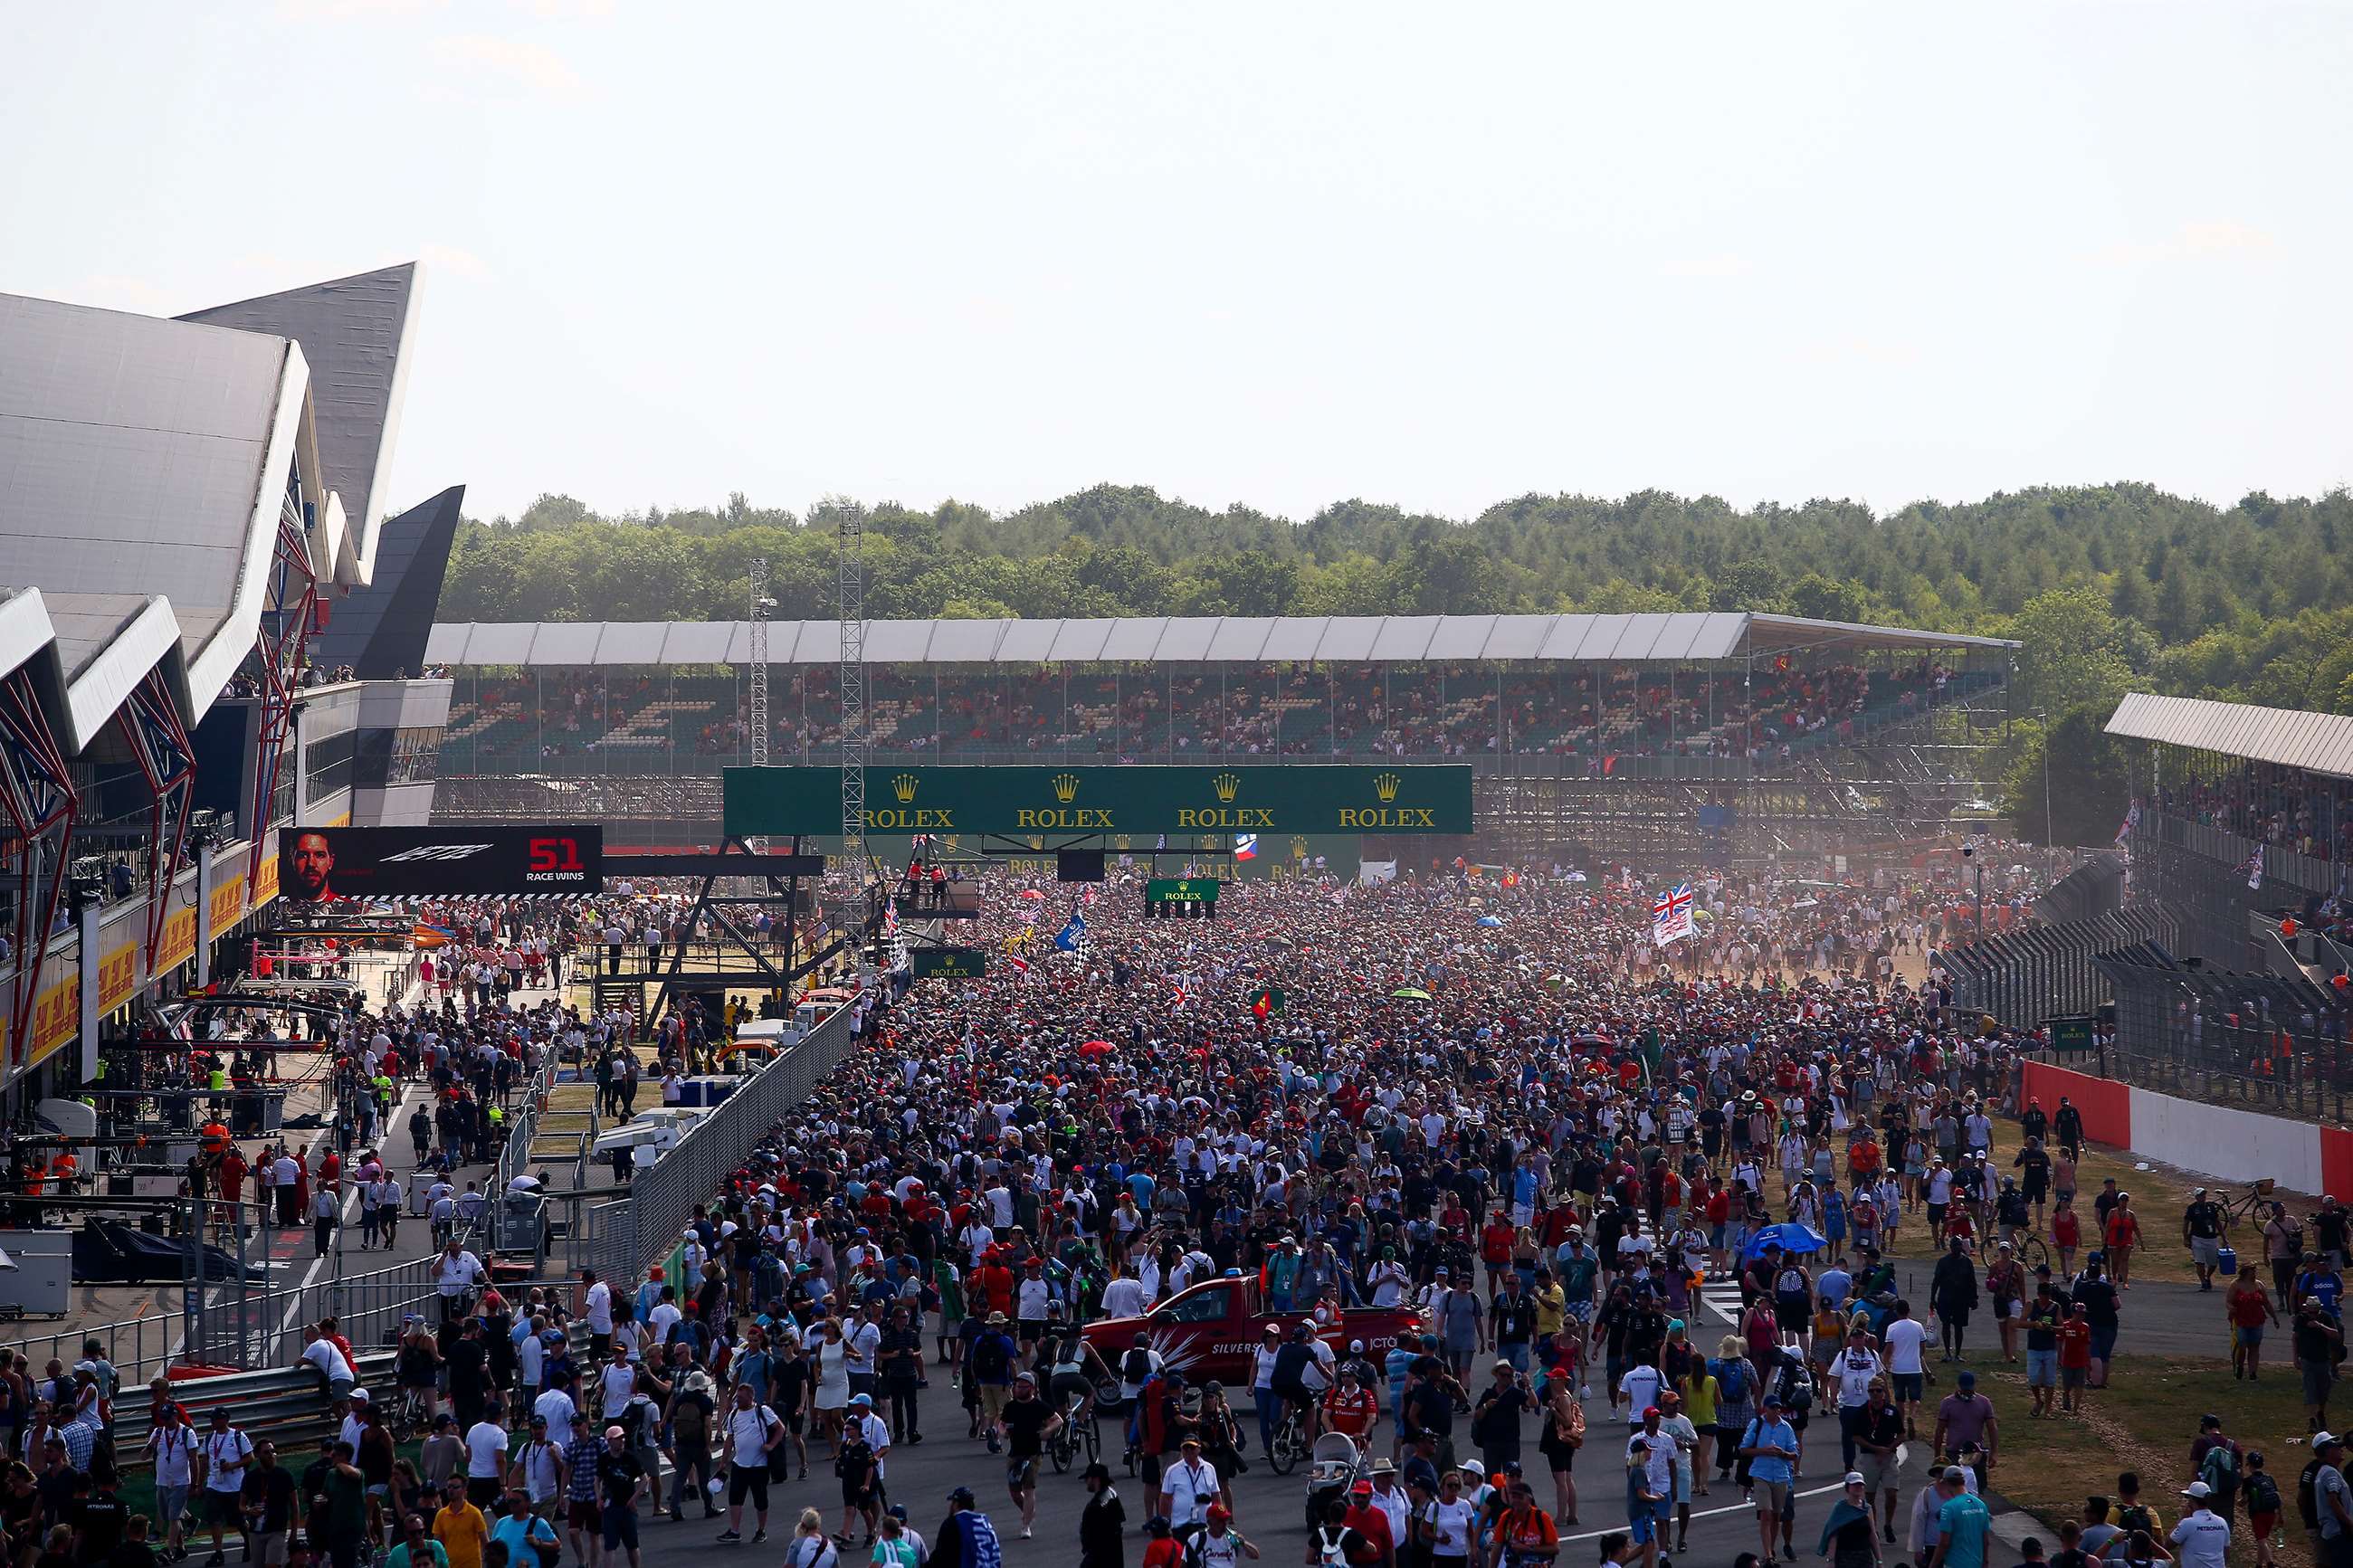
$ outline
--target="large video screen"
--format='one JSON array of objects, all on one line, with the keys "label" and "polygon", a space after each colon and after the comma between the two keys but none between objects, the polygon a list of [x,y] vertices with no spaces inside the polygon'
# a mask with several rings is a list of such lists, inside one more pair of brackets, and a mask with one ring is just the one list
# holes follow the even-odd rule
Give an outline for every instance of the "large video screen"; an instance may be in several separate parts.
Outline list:
[{"label": "large video screen", "polygon": [[285,827],[280,830],[280,887],[283,896],[297,904],[320,904],[352,899],[531,893],[597,893],[603,889],[601,825],[560,825],[521,827]]}]

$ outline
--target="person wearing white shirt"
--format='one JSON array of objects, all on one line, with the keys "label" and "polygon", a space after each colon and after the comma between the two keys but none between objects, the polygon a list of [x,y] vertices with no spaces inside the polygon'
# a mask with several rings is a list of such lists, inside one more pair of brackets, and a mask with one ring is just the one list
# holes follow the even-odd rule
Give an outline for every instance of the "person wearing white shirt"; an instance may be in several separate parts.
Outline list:
[{"label": "person wearing white shirt", "polygon": [[434,1275],[445,1321],[452,1321],[464,1315],[472,1290],[485,1279],[486,1274],[480,1258],[470,1251],[463,1249],[453,1240],[447,1244],[434,1266]]},{"label": "person wearing white shirt", "polygon": [[1631,1367],[1622,1375],[1616,1394],[1626,1401],[1630,1426],[1642,1426],[1644,1410],[1656,1405],[1663,1379],[1661,1371],[1655,1366],[1644,1364]]},{"label": "person wearing white shirt", "polygon": [[1859,1326],[1851,1331],[1846,1347],[1836,1355],[1831,1368],[1838,1385],[1837,1403],[1843,1450],[1842,1462],[1847,1468],[1853,1468],[1857,1452],[1856,1438],[1863,1409],[1868,1405],[1870,1386],[1887,1370],[1885,1361],[1870,1346],[1866,1331]]},{"label": "person wearing white shirt", "polygon": [[468,1455],[468,1498],[477,1508],[494,1509],[505,1489],[509,1436],[503,1425],[492,1413],[468,1429],[464,1438]]},{"label": "person wearing white shirt", "polygon": [[670,1287],[664,1287],[660,1300],[647,1317],[647,1328],[656,1346],[667,1346],[676,1327],[683,1319],[683,1314],[673,1299],[674,1291]]},{"label": "person wearing white shirt", "polygon": [[1181,1459],[1164,1473],[1160,1487],[1159,1513],[1169,1520],[1172,1530],[1204,1523],[1208,1507],[1224,1500],[1224,1489],[1216,1468],[1202,1458],[1199,1441],[1188,1436],[1181,1446]]},{"label": "person wearing white shirt", "polygon": [[1908,1303],[1885,1323],[1881,1335],[1885,1350],[1893,1399],[1905,1418],[1907,1431],[1913,1429],[1924,1386],[1923,1348],[1927,1331],[1924,1325],[1910,1316]]},{"label": "person wearing white shirt", "polygon": [[341,1399],[348,1396],[356,1384],[353,1370],[334,1343],[318,1334],[316,1329],[305,1328],[305,1347],[300,1359],[318,1371],[324,1380],[332,1398]]},{"label": "person wearing white shirt", "polygon": [[618,1349],[598,1374],[598,1386],[602,1403],[602,1416],[607,1423],[619,1420],[626,1412],[636,1387],[636,1373]]},{"label": "person wearing white shirt", "polygon": [[552,1388],[538,1395],[533,1405],[533,1420],[543,1420],[551,1433],[569,1435],[571,1420],[578,1408],[571,1394],[563,1388]]},{"label": "person wearing white shirt", "polygon": [[593,1356],[602,1358],[609,1352],[613,1330],[612,1293],[609,1284],[597,1279],[594,1271],[583,1269],[582,1314],[587,1321],[590,1336],[590,1349]]},{"label": "person wearing white shirt", "polygon": [[768,1483],[772,1456],[785,1436],[785,1427],[769,1406],[755,1403],[751,1387],[738,1384],[723,1420],[728,1461],[729,1519],[726,1533],[718,1538],[723,1542],[739,1538],[744,1500],[749,1496],[754,1507],[755,1543],[765,1538],[768,1512]]},{"label": "person wearing white shirt", "polygon": [[151,1429],[143,1449],[153,1462],[158,1519],[164,1533],[167,1554],[179,1548],[187,1498],[192,1487],[197,1436],[182,1419],[178,1404],[166,1399],[162,1405],[158,1424]]},{"label": "person wearing white shirt", "polygon": [[2227,1550],[2232,1539],[2232,1524],[2212,1511],[2210,1503],[2212,1489],[2203,1480],[2195,1480],[2181,1494],[2189,1500],[2189,1510],[2167,1537],[2178,1549],[2175,1559],[2180,1568],[2224,1568]]},{"label": "person wearing white shirt", "polygon": [[1103,1289],[1101,1306],[1103,1315],[1110,1318],[1129,1318],[1142,1315],[1145,1306],[1142,1284],[1133,1277],[1123,1273],[1106,1283]]},{"label": "person wearing white shirt", "polygon": [[887,1477],[887,1457],[892,1447],[889,1425],[873,1412],[871,1395],[860,1394],[852,1398],[850,1408],[855,1415],[854,1426],[874,1454],[876,1476],[879,1482]]}]

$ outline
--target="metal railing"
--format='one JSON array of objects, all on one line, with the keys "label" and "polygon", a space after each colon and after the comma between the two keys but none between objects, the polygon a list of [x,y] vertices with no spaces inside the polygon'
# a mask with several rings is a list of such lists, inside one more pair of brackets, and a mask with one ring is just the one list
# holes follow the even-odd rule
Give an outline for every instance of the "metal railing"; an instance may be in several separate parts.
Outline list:
[{"label": "metal railing", "polygon": [[635,1175],[628,1198],[586,1208],[575,1257],[607,1279],[634,1279],[679,1239],[697,1204],[710,1203],[772,1125],[792,1111],[853,1048],[849,1006],[837,1008],[797,1043],[749,1077],[715,1110],[697,1120],[683,1137],[651,1165]]},{"label": "metal railing", "polygon": [[[403,1319],[428,1309],[438,1297],[434,1254],[369,1273],[320,1279],[302,1286],[257,1290],[237,1280],[183,1288],[203,1292],[203,1300],[178,1314],[153,1314],[23,1340],[0,1349],[25,1355],[37,1372],[51,1356],[73,1365],[85,1341],[97,1340],[127,1383],[142,1383],[180,1361],[253,1370],[290,1364],[301,1352],[302,1326],[332,1315],[353,1346],[387,1346],[396,1341]],[[525,1089],[494,1166],[481,1215],[458,1232],[462,1244],[481,1248],[495,1233],[499,1206],[512,1177],[526,1173],[542,1105],[554,1084],[557,1054],[552,1046]]]}]

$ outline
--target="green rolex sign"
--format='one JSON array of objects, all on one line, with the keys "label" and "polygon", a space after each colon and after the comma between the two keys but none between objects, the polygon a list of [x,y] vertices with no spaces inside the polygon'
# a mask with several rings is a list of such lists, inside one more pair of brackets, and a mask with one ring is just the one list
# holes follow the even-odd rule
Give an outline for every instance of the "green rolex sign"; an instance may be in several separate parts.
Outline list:
[{"label": "green rolex sign", "polygon": [[[1127,835],[1272,834],[1468,834],[1472,828],[1472,770],[1467,764],[999,767],[955,766],[869,767],[864,773],[866,828],[875,834]],[[835,768],[792,766],[728,768],[723,777],[723,825],[731,837],[835,834],[840,827],[839,773]]]},{"label": "green rolex sign", "polygon": [[1147,902],[1216,902],[1223,884],[1218,879],[1206,878],[1186,879],[1148,879],[1145,884],[1145,899]]},{"label": "green rolex sign", "polygon": [[909,953],[912,976],[915,979],[970,980],[982,978],[986,971],[986,954],[982,950],[967,947],[913,948]]}]

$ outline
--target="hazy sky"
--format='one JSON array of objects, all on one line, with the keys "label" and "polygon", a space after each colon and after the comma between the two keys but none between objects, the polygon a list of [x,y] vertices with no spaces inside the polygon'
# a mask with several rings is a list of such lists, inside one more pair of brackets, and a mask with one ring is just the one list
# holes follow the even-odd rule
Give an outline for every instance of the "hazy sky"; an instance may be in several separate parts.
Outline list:
[{"label": "hazy sky", "polygon": [[2337,4],[1707,5],[714,4],[693,0],[258,0],[230,4],[0,1],[0,290],[170,313],[423,256],[426,304],[390,495],[400,505],[459,479],[484,517],[562,489],[604,510],[715,501],[732,489],[796,509],[824,494],[1008,507],[1107,479],[1294,516],[1352,495],[1461,515],[1525,490],[1716,492],[1736,502],[1852,495],[1882,507],[2048,482],[2137,479],[2210,498],[2311,492],[2353,480],[2353,26]]}]

